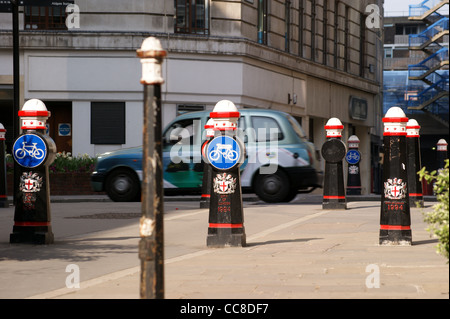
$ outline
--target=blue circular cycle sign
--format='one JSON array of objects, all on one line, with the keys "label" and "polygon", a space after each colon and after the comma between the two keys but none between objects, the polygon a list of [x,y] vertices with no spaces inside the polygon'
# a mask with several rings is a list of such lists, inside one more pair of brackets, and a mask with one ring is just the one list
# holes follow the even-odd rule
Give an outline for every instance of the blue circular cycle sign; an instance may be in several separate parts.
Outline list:
[{"label": "blue circular cycle sign", "polygon": [[350,164],[357,164],[360,160],[361,156],[359,151],[355,150],[349,150],[346,155],[346,161]]},{"label": "blue circular cycle sign", "polygon": [[225,170],[229,169],[233,167],[238,163],[241,156],[241,148],[236,140],[228,136],[220,136],[215,138],[209,143],[206,151],[207,157],[212,166],[216,168],[221,170]]},{"label": "blue circular cycle sign", "polygon": [[20,165],[24,167],[31,168],[36,167],[40,165],[45,161],[47,153],[47,147],[45,142],[40,136],[33,134],[25,134],[20,136],[14,143],[12,152],[14,160]]}]

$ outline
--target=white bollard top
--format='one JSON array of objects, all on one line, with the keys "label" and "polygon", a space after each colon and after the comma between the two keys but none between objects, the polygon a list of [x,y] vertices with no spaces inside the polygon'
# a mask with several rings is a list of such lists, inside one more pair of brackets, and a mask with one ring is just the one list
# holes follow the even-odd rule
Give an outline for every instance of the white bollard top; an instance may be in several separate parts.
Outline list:
[{"label": "white bollard top", "polygon": [[341,137],[342,135],[342,131],[344,128],[344,127],[341,121],[337,118],[333,117],[334,118],[330,118],[324,127],[327,132],[327,138],[332,138]]},{"label": "white bollard top", "polygon": [[168,54],[162,47],[160,42],[158,38],[152,37],[147,37],[142,43],[141,48],[137,50],[137,56],[141,58],[142,70],[142,77],[140,81],[143,84],[151,85],[156,84],[161,84],[165,82],[162,76],[162,59]]},{"label": "white bollard top", "polygon": [[384,124],[384,131],[383,136],[406,136],[406,124],[408,121],[408,119],[403,111],[400,107],[392,107],[386,112],[385,117],[381,120]]},{"label": "white bollard top", "polygon": [[355,135],[351,135],[348,139],[348,147],[351,148],[359,148],[359,144],[360,142],[359,138]]},{"label": "white bollard top", "polygon": [[220,100],[215,106],[213,110],[210,114],[210,117],[214,119],[214,130],[235,130],[237,127],[237,122],[240,116],[240,114],[237,108],[234,103],[228,100]]},{"label": "white bollard top", "polygon": [[5,140],[6,130],[2,123],[0,123],[0,140]]},{"label": "white bollard top", "polygon": [[22,122],[21,129],[46,130],[46,120],[50,117],[51,113],[47,109],[45,105],[41,100],[37,99],[30,99],[23,105],[22,109],[18,112],[18,116],[21,117]]},{"label": "white bollard top", "polygon": [[437,151],[447,151],[447,146],[448,144],[445,139],[440,139],[437,144]]},{"label": "white bollard top", "polygon": [[420,137],[419,132],[420,128],[421,128],[417,121],[414,119],[410,119],[407,123],[406,125],[407,137]]}]

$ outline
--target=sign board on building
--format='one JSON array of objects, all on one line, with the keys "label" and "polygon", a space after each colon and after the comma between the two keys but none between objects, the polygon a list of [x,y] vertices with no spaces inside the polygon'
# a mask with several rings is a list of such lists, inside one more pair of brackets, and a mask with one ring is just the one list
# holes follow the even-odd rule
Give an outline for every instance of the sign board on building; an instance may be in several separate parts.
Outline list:
[{"label": "sign board on building", "polygon": [[58,135],[61,136],[71,136],[71,124],[69,123],[59,123],[58,126]]},{"label": "sign board on building", "polygon": [[[59,1],[47,0],[19,0],[18,3],[19,6],[66,6],[70,4],[74,4],[74,0]],[[0,0],[0,12],[11,12],[12,10],[11,1],[9,0]]]},{"label": "sign board on building", "polygon": [[352,119],[359,120],[365,120],[367,119],[368,109],[368,104],[366,99],[354,97],[355,96],[351,96],[350,98],[349,107],[349,112]]},{"label": "sign board on building", "polygon": [[19,5],[24,6],[66,6],[70,4],[74,4],[74,0],[63,1],[43,0],[19,0]]}]

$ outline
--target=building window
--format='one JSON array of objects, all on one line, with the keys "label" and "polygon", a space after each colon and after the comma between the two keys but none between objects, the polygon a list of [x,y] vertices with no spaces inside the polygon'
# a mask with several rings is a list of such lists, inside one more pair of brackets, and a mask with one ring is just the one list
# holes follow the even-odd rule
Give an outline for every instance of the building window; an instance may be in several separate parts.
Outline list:
[{"label": "building window", "polygon": [[265,44],[267,44],[267,23],[268,5],[268,1],[266,0],[258,0],[258,43]]},{"label": "building window", "polygon": [[349,45],[349,38],[350,36],[349,32],[350,28],[349,27],[350,21],[349,16],[350,18],[350,7],[346,5],[345,6],[345,17],[344,19],[345,23],[344,42],[345,40],[344,47],[344,70],[345,72],[349,72],[350,68],[349,63],[349,52],[350,54]]},{"label": "building window", "polygon": [[175,0],[176,17],[175,26],[175,33],[196,34],[202,34],[206,35],[209,34],[209,4],[208,0]]},{"label": "building window", "polygon": [[24,6],[24,30],[67,30],[67,27],[65,23],[66,19],[66,15],[65,6],[56,6],[52,7],[48,6],[44,7],[30,6]]},{"label": "building window", "polygon": [[298,53],[300,57],[303,57],[303,52],[304,52],[303,48],[304,42],[303,38],[304,26],[304,0],[299,0],[299,13],[298,18],[299,16],[298,23],[298,34],[299,40]]},{"label": "building window", "polygon": [[334,46],[333,51],[334,49],[334,67],[338,69],[339,55],[339,6],[339,1],[335,1],[334,8]]},{"label": "building window", "polygon": [[311,0],[311,47],[311,59],[312,61],[316,61],[316,2],[315,0]]},{"label": "building window", "polygon": [[291,20],[291,2],[290,0],[286,0],[285,5],[285,51],[288,52],[290,51],[290,40],[291,34],[290,30]]},{"label": "building window", "polygon": [[327,58],[328,48],[328,0],[324,0],[323,7],[323,59],[322,63],[326,65],[328,64],[327,62],[328,56]]},{"label": "building window", "polygon": [[392,58],[393,56],[393,49],[391,48],[385,48],[384,51],[384,57],[387,58]]},{"label": "building window", "polygon": [[398,24],[400,25],[396,25],[395,30],[396,30],[395,33],[397,35],[402,35],[417,34],[418,32],[418,26],[416,25],[404,25]]},{"label": "building window", "polygon": [[125,102],[91,102],[91,144],[125,144]]},{"label": "building window", "polygon": [[359,51],[360,59],[359,72],[361,77],[364,77],[365,65],[365,56],[366,52],[365,47],[366,38],[365,19],[365,15],[362,13],[360,13],[360,40],[359,38],[360,44],[360,53]]}]

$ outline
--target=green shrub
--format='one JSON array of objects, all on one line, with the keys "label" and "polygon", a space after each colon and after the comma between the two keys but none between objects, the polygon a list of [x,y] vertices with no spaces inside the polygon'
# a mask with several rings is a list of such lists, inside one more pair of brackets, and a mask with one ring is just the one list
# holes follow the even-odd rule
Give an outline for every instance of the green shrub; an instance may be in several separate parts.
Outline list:
[{"label": "green shrub", "polygon": [[[83,172],[92,173],[94,170],[97,159],[89,156],[90,155],[86,154],[80,156],[72,157],[71,152],[58,152],[53,163],[49,167],[49,172],[52,173],[85,173]],[[13,158],[10,154],[6,154],[6,162],[7,172],[13,172],[14,166]]]},{"label": "green shrub", "polygon": [[439,239],[439,243],[437,246],[437,252],[447,258],[447,263],[449,258],[449,161],[447,158],[445,168],[437,171],[427,172],[424,166],[418,173],[421,178],[425,178],[426,181],[430,183],[434,181],[433,190],[436,195],[438,203],[433,206],[433,211],[424,213],[424,221],[430,225],[426,230],[433,234]]},{"label": "green shrub", "polygon": [[86,154],[76,157],[72,157],[70,152],[57,152],[55,159],[51,165],[50,163],[49,170],[50,173],[64,172],[81,173],[85,172],[92,173],[95,167],[96,159],[97,158],[93,158]]}]

